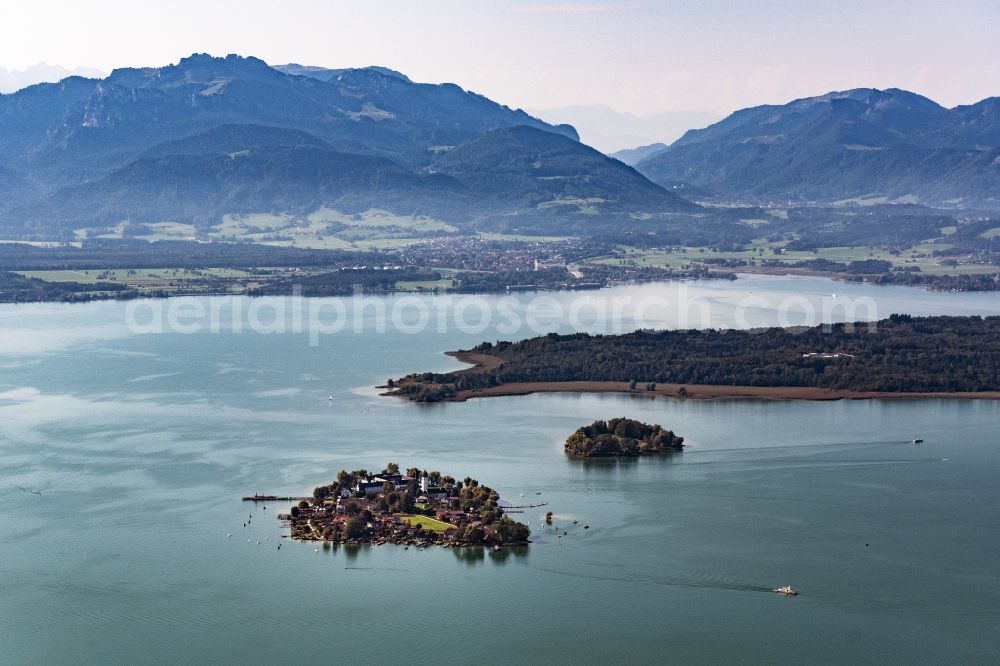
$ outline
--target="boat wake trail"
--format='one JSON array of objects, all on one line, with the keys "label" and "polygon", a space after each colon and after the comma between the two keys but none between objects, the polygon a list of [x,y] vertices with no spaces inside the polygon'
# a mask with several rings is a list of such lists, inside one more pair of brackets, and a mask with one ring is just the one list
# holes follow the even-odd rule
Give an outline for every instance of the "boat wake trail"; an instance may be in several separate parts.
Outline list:
[{"label": "boat wake trail", "polygon": [[714,581],[696,580],[647,576],[624,576],[596,575],[566,571],[541,567],[532,567],[537,570],[558,575],[597,581],[644,584],[651,584],[672,587],[707,589],[714,589],[741,592],[767,593],[774,594],[774,588],[769,586]]},{"label": "boat wake trail", "polygon": [[405,572],[409,572],[409,569],[402,568],[380,567],[359,567],[345,566],[344,569],[346,570],[369,571],[386,571]]}]

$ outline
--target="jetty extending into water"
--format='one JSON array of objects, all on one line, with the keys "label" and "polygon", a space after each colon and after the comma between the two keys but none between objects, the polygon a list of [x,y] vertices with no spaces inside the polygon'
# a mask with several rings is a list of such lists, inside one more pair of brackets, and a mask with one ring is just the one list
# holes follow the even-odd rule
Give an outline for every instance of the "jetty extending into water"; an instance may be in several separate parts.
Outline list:
[{"label": "jetty extending into water", "polygon": [[250,496],[246,496],[241,499],[244,501],[260,502],[269,501],[287,501],[296,502],[305,500],[308,501],[312,499],[311,497],[275,496],[277,495],[263,495],[257,494]]}]

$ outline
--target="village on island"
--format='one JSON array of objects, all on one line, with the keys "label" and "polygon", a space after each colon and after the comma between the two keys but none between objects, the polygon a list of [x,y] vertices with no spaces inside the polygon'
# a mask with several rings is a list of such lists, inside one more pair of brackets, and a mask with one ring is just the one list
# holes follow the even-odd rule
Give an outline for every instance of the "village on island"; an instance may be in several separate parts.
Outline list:
[{"label": "village on island", "polygon": [[[348,544],[398,544],[406,546],[486,546],[496,548],[529,543],[530,528],[506,515],[504,510],[544,506],[540,504],[504,508],[496,491],[468,477],[460,481],[437,472],[410,468],[403,473],[395,463],[390,463],[381,472],[372,474],[366,470],[340,471],[334,482],[315,488],[311,497],[300,499],[287,513],[278,516],[289,525],[291,538],[304,541],[318,541]],[[256,501],[291,499],[257,495],[244,499]]]}]

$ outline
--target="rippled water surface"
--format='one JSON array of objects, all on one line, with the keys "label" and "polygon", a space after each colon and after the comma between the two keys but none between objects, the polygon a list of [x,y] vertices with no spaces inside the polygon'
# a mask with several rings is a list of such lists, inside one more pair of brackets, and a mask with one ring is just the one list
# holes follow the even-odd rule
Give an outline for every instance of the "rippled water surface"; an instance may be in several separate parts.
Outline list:
[{"label": "rippled water surface", "polygon": [[[1000,661],[1000,403],[987,401],[681,402],[608,395],[537,395],[423,407],[377,396],[372,386],[410,371],[455,367],[441,352],[500,337],[493,322],[482,332],[432,328],[416,335],[351,326],[310,346],[309,331],[267,334],[242,331],[137,334],[126,325],[126,303],[0,306],[0,659],[4,663],[248,662],[395,662],[586,663],[642,660],[700,662]],[[376,468],[388,461],[476,477],[510,499],[549,502],[520,516],[531,523],[536,543],[520,551],[323,548],[285,541],[275,514],[288,505],[253,507],[239,498],[254,491],[299,495],[343,468]],[[663,326],[779,323],[782,299],[797,298],[788,323],[825,318],[823,305],[835,290],[840,300],[871,298],[880,317],[891,313],[1000,314],[1000,294],[944,294],[801,279],[756,277],[729,283],[668,284],[593,293],[595,303],[626,296],[692,297],[708,304],[707,323],[684,320],[668,306],[651,315]],[[690,447],[680,455],[626,462],[582,462],[565,459],[560,442],[581,423],[623,415],[663,424],[685,436]],[[584,321],[583,327],[629,330],[637,318],[627,307],[607,325]],[[803,593],[787,599],[769,591],[787,583]],[[555,512],[554,527],[541,527],[543,510]],[[568,331],[571,322],[557,316],[549,328]]]}]

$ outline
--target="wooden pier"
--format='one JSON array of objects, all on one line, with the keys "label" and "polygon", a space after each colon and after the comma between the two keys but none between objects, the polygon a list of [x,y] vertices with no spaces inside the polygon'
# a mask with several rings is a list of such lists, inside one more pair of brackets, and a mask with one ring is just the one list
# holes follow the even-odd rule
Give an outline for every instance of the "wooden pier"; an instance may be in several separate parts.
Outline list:
[{"label": "wooden pier", "polygon": [[289,501],[296,502],[305,500],[308,501],[314,498],[308,497],[276,496],[274,495],[258,495],[246,496],[241,499],[244,501],[260,502],[271,501]]}]

